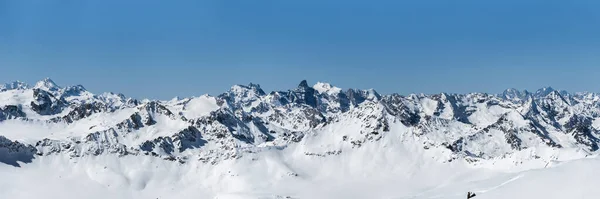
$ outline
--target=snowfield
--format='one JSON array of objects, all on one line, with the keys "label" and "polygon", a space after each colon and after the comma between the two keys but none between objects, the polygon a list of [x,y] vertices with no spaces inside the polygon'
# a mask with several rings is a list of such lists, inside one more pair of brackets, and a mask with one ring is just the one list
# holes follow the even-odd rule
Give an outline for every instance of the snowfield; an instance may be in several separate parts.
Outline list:
[{"label": "snowfield", "polygon": [[320,81],[312,87],[304,80],[295,89],[265,93],[258,84],[236,85],[221,95],[172,99],[168,101],[138,100],[112,93],[92,94],[81,85],[62,87],[47,78],[31,86],[21,81],[0,85],[0,198],[99,198],[132,198],[285,199],[373,198],[390,199],[443,199],[466,198],[467,192],[475,192],[475,199],[534,198],[598,198],[600,190],[594,188],[600,176],[599,146],[600,142],[600,95],[593,93],[568,93],[547,87],[534,92],[509,89],[498,95],[481,93],[459,94],[442,94],[381,95],[374,90],[342,89]]},{"label": "snowfield", "polygon": [[[323,160],[288,157],[282,158],[282,152],[270,152],[253,160],[249,158],[225,162],[218,165],[207,165],[194,162],[184,164],[146,157],[126,157],[104,156],[74,160],[66,157],[41,157],[31,163],[16,167],[4,164],[0,165],[0,185],[3,189],[2,198],[163,198],[218,198],[222,199],[239,198],[331,198],[376,198],[397,199],[420,198],[440,198],[444,199],[465,198],[467,191],[475,192],[478,198],[496,199],[513,198],[595,198],[600,192],[596,187],[600,174],[594,171],[600,166],[600,160],[596,158],[557,163],[548,168],[534,169],[518,172],[471,168],[463,163],[443,164],[395,159],[388,162],[383,154],[372,157],[362,157],[358,161],[349,156]],[[297,171],[299,176],[295,177],[289,175],[290,170]],[[368,164],[374,160],[377,164]]]}]

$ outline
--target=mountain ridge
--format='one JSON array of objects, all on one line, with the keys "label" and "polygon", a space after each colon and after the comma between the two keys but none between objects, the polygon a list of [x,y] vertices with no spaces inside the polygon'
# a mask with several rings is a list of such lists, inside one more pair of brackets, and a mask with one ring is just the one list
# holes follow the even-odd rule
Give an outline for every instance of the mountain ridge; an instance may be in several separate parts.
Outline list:
[{"label": "mountain ridge", "polygon": [[[381,95],[374,90],[342,89],[327,83],[318,82],[311,87],[305,79],[295,88],[285,91],[264,92],[259,84],[233,85],[229,91],[216,96],[206,95],[168,100],[139,100],[112,93],[92,94],[81,85],[61,87],[47,77],[31,87],[21,82],[5,84],[0,91],[0,136],[12,143],[0,146],[16,152],[33,147],[36,156],[67,155],[71,157],[94,156],[106,154],[154,156],[183,163],[196,160],[213,164],[261,151],[306,144],[310,142],[318,143],[301,151],[309,156],[324,157],[357,150],[365,145],[379,145],[381,139],[393,139],[392,134],[413,138],[402,143],[419,148],[423,154],[433,153],[442,162],[464,160],[476,164],[505,158],[532,161],[537,159],[580,158],[595,154],[599,149],[600,99],[598,94],[586,92],[572,94],[545,87],[533,93],[525,90],[509,89],[500,94],[475,93],[461,94],[410,94],[405,96],[397,94]],[[329,136],[329,139],[315,140],[318,136]],[[16,131],[34,131],[30,134],[12,132]],[[17,149],[7,148],[23,144]],[[557,157],[559,153],[572,155]]]}]

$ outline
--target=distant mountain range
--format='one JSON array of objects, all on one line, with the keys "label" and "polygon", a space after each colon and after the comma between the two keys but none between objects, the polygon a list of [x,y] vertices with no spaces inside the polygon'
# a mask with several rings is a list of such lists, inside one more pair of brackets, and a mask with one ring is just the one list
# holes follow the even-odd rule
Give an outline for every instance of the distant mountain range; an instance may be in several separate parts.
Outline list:
[{"label": "distant mountain range", "polygon": [[179,162],[199,161],[208,164],[218,164],[222,161],[271,150],[281,150],[291,146],[302,145],[305,156],[324,158],[354,151],[366,145],[382,145],[387,140],[395,140],[441,162],[465,160],[473,164],[488,160],[507,159],[516,164],[525,160],[545,160],[585,157],[598,151],[600,140],[600,95],[596,93],[571,93],[547,87],[533,92],[510,89],[496,95],[483,93],[453,94],[444,93],[438,94],[382,95],[373,90],[343,89],[321,82],[311,86],[304,80],[297,87],[286,91],[264,92],[258,84],[235,85],[228,91],[217,96],[206,95],[166,101],[132,99],[116,93],[92,94],[81,85],[62,87],[45,78],[32,86],[19,81],[0,85],[0,147],[4,163],[18,165],[17,161],[26,162],[39,156],[66,155],[73,158],[111,154],[122,156],[149,156]]}]

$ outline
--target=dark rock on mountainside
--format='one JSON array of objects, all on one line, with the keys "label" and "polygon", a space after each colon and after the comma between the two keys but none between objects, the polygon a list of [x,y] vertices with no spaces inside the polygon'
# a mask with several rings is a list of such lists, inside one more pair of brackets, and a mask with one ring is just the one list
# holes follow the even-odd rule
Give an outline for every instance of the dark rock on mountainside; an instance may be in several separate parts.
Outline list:
[{"label": "dark rock on mountainside", "polygon": [[9,119],[26,118],[26,114],[23,111],[21,106],[13,105],[7,105],[3,107],[0,107],[0,121],[1,121]]},{"label": "dark rock on mountainside", "polygon": [[600,135],[598,131],[592,127],[592,119],[587,117],[579,116],[572,116],[569,120],[565,125],[566,132],[572,134],[577,141],[579,143],[587,147],[588,150],[593,151],[597,151],[599,148],[598,143],[600,143],[600,139],[595,136]]},{"label": "dark rock on mountainside", "polygon": [[52,94],[50,92],[39,89],[33,89],[33,94],[34,100],[30,104],[32,108],[32,110],[36,112],[41,115],[52,115],[59,114],[65,107],[67,103],[62,99],[58,99]]},{"label": "dark rock on mountainside", "polygon": [[17,141],[12,141],[3,136],[0,136],[0,163],[11,165],[16,167],[20,167],[19,162],[29,163],[33,161],[36,150],[34,147],[21,143]]},{"label": "dark rock on mountainside", "polygon": [[172,155],[176,152],[176,153],[180,153],[188,149],[200,148],[208,142],[203,139],[201,134],[199,130],[192,126],[191,126],[169,137],[159,137],[155,139],[146,141],[140,145],[140,149],[143,151],[163,154]]}]

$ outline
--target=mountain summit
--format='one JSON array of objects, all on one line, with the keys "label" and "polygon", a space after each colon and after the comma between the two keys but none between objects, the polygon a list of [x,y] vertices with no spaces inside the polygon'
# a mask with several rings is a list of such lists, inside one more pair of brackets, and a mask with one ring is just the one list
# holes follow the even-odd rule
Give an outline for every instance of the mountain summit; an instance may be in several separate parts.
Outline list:
[{"label": "mountain summit", "polygon": [[60,89],[61,89],[54,81],[49,78],[45,78],[45,79],[38,81],[33,88],[36,88],[48,91],[56,91]]}]

